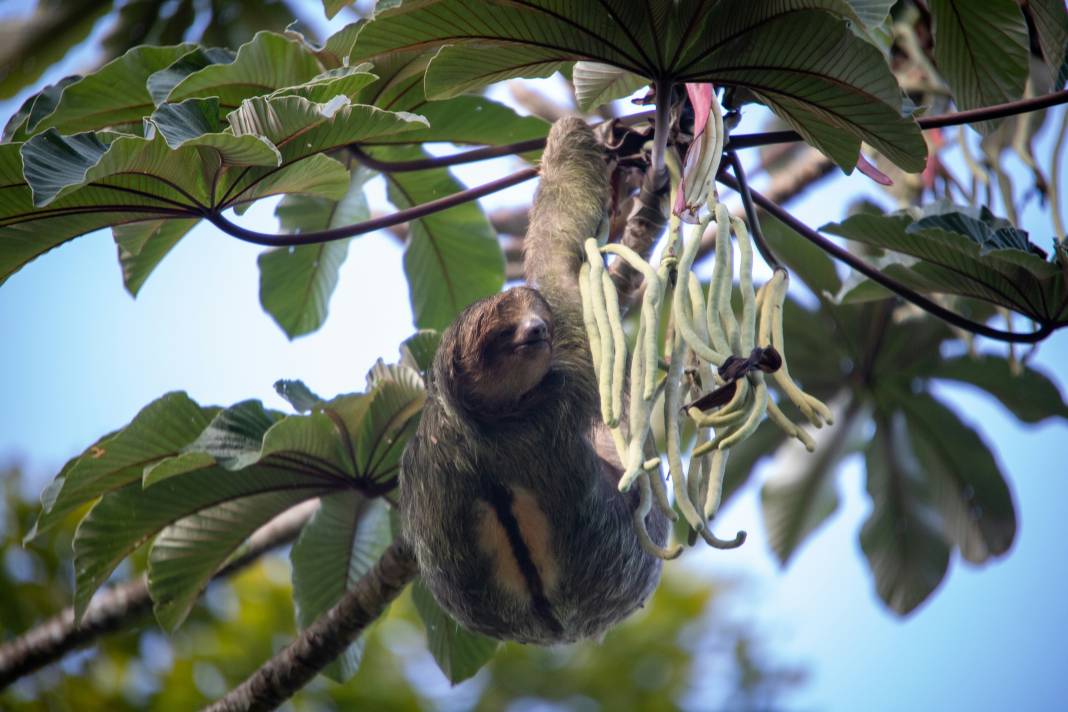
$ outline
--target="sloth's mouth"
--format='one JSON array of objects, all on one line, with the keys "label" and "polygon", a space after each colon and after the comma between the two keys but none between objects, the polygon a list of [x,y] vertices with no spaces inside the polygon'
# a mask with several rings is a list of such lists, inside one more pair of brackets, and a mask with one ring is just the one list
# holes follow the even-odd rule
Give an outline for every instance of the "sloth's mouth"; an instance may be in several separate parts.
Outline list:
[{"label": "sloth's mouth", "polygon": [[547,348],[550,346],[550,340],[546,337],[539,337],[514,344],[514,351],[520,353]]}]

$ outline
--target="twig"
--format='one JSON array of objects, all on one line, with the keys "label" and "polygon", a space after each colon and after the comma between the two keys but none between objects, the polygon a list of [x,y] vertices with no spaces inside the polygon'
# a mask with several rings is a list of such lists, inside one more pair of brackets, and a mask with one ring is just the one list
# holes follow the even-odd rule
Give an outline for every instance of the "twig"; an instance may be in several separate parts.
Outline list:
[{"label": "twig", "polygon": [[412,220],[474,200],[538,176],[537,168],[526,168],[503,178],[435,200],[377,218],[347,226],[326,230],[287,235],[276,235],[249,230],[230,221],[216,211],[208,212],[204,217],[225,233],[244,241],[270,247],[316,244],[357,236]]},{"label": "twig", "polygon": [[[780,206],[756,191],[750,191],[755,203],[821,249],[898,295],[929,313],[942,319],[952,325],[970,332],[996,340],[1014,343],[1038,343],[1057,329],[1066,326],[1068,322],[1043,322],[1035,332],[1023,333],[1003,331],[965,318],[939,305],[895,280],[818,233]],[[733,190],[741,190],[734,178],[722,173],[718,179]]]},{"label": "twig", "polygon": [[734,150],[730,150],[726,153],[740,189],[740,195],[753,240],[759,252],[769,267],[774,271],[784,268],[776,257],[765,239],[761,229],[757,212],[753,204],[751,193],[742,164]]},{"label": "twig", "polygon": [[[121,584],[95,596],[81,622],[75,624],[73,607],[68,607],[54,617],[35,626],[17,638],[0,645],[0,690],[21,677],[59,659],[72,650],[85,645],[102,635],[116,631],[136,619],[148,614],[152,606],[146,578],[142,578]],[[255,532],[250,538],[243,552],[215,574],[213,580],[226,577],[250,565],[266,552],[293,541],[318,506],[318,500],[310,500],[283,513]]]},{"label": "twig", "polygon": [[[925,130],[992,120],[1040,110],[1068,102],[1068,89],[1037,97],[965,111],[955,112],[920,118],[917,122],[921,129]],[[734,150],[802,140],[801,134],[791,130],[733,135],[728,146]]]},{"label": "twig", "polygon": [[366,626],[382,614],[387,606],[417,574],[417,565],[409,548],[401,540],[395,540],[371,569],[328,611],[307,628],[288,646],[276,654],[240,685],[206,708],[210,712],[225,712],[274,709],[308,683],[319,671],[336,658]]},{"label": "twig", "polygon": [[504,156],[518,154],[542,149],[545,145],[546,138],[537,138],[505,145],[487,146],[450,155],[403,161],[388,161],[375,158],[363,151],[358,144],[350,144],[348,148],[361,163],[372,169],[387,173],[410,172],[459,165]]}]

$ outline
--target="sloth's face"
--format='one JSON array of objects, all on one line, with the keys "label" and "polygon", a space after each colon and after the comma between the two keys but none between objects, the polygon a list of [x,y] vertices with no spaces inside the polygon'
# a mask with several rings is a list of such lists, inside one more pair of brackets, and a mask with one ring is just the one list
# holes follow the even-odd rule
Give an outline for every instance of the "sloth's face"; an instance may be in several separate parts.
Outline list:
[{"label": "sloth's face", "polygon": [[459,363],[470,397],[488,407],[504,407],[517,402],[539,384],[548,372],[552,361],[553,320],[549,306],[535,289],[518,287],[478,303],[461,325],[459,336]]}]

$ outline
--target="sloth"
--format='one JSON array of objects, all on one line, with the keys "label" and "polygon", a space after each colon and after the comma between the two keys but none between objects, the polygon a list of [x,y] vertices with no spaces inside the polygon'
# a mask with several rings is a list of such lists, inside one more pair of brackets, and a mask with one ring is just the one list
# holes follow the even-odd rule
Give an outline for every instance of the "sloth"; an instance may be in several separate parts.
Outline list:
[{"label": "sloth", "polygon": [[[610,187],[605,152],[588,125],[577,118],[564,118],[553,124],[541,162],[541,179],[533,204],[525,244],[524,267],[528,284],[476,302],[463,311],[443,335],[430,375],[428,400],[417,431],[403,455],[398,502],[403,516],[403,535],[413,548],[423,581],[442,608],[468,629],[499,639],[548,645],[598,636],[641,606],[658,584],[662,561],[642,550],[632,524],[637,492],[619,493],[617,485],[623,469],[600,416],[598,390],[582,316],[578,279],[585,239],[597,235],[605,219]],[[662,546],[668,530],[666,517],[654,507],[645,520],[653,541]]]}]

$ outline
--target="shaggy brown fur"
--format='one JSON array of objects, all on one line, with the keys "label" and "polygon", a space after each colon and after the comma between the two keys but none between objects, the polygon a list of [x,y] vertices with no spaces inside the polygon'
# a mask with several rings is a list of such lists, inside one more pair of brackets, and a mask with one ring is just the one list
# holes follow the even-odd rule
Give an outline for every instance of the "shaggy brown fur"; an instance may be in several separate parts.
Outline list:
[{"label": "shaggy brown fur", "polygon": [[[542,178],[533,204],[524,265],[531,288],[520,287],[472,304],[445,333],[434,363],[429,398],[417,433],[407,448],[402,465],[400,503],[404,516],[404,531],[418,558],[422,578],[441,606],[467,628],[498,638],[546,645],[599,635],[642,605],[658,583],[662,562],[642,551],[631,523],[636,494],[621,495],[616,488],[621,469],[599,416],[597,387],[582,319],[577,279],[585,238],[598,234],[610,190],[603,151],[586,123],[570,117],[554,124],[542,161]],[[664,543],[667,521],[655,508],[646,521],[655,542]]]}]

